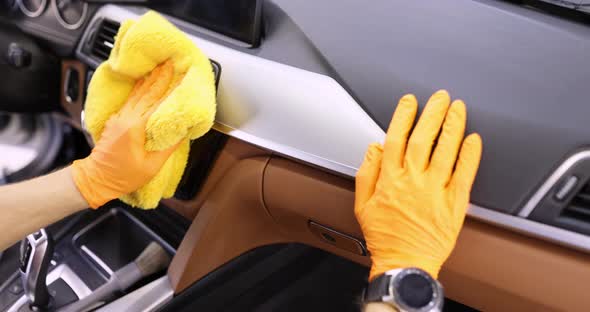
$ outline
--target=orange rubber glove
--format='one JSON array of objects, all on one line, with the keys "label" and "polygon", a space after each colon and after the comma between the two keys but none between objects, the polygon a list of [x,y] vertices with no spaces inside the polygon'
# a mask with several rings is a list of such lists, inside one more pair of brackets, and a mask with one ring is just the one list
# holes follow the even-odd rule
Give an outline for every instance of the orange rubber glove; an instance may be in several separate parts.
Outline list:
[{"label": "orange rubber glove", "polygon": [[[402,97],[396,109],[387,133],[384,149],[378,144],[370,145],[356,178],[355,214],[362,229],[372,261],[369,280],[391,269],[410,267],[418,267],[428,272],[433,278],[437,278],[440,269],[454,247],[468,207],[470,191],[479,165],[482,147],[481,138],[476,134],[471,134],[463,141],[466,121],[466,107],[460,99],[450,104],[450,95],[441,89],[431,97],[413,131],[412,130],[418,107],[416,98],[412,95]],[[437,145],[432,150],[438,136]]]},{"label": "orange rubber glove", "polygon": [[72,166],[72,175],[77,188],[92,208],[97,208],[109,201],[136,190],[149,181],[159,170],[178,145],[162,151],[151,152],[145,151],[145,129],[149,117],[155,110],[170,88],[173,78],[173,66],[169,61],[154,69],[148,77],[138,81],[131,92],[127,101],[118,113],[112,116],[106,124],[103,132],[91,153],[87,158],[75,161]]}]

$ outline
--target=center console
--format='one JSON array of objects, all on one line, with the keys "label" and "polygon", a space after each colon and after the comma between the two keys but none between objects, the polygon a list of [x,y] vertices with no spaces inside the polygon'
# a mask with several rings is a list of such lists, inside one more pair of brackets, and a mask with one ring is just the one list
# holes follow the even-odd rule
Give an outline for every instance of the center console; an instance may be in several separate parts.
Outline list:
[{"label": "center console", "polygon": [[[14,273],[0,288],[0,311],[66,311],[69,304],[91,297],[98,291],[102,290],[123,271],[128,272],[134,262],[149,246],[158,245],[168,259],[175,254],[175,242],[164,239],[144,222],[141,211],[129,210],[118,204],[95,211],[87,211],[78,214],[29,236],[23,242],[21,250],[21,264],[18,272]],[[93,310],[102,307],[109,311],[108,303],[132,295],[136,296],[156,291],[159,295],[166,294],[159,285],[167,283],[164,268],[159,266],[154,273],[139,276],[127,287],[108,292],[88,308]],[[45,287],[30,281],[44,281]],[[162,208],[154,211],[154,217],[161,213]],[[48,294],[47,301],[43,296],[45,290]],[[138,304],[135,299],[127,304]],[[32,306],[32,302],[41,306]]]}]

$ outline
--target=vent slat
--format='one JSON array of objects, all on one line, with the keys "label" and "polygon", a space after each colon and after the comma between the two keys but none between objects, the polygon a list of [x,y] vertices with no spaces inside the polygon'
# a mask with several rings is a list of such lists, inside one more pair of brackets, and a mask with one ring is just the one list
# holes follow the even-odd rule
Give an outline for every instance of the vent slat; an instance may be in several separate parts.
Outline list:
[{"label": "vent slat", "polygon": [[570,205],[563,211],[568,212],[573,212],[579,215],[587,215],[589,218],[590,216],[590,208],[577,205]]},{"label": "vent slat", "polygon": [[99,33],[97,37],[98,39],[96,40],[100,39],[113,43],[114,43],[114,37],[112,36],[107,35],[103,33]]},{"label": "vent slat", "polygon": [[118,31],[118,27],[114,27],[107,25],[103,24],[103,26],[102,31],[106,33],[111,34],[114,36]]},{"label": "vent slat", "polygon": [[104,30],[112,32],[116,34],[120,26],[120,24],[109,20],[103,20],[103,21],[102,25]]},{"label": "vent slat", "polygon": [[104,19],[101,23],[94,38],[94,42],[92,43],[91,54],[96,57],[102,60],[106,60],[109,56],[112,49],[114,45],[116,35],[120,26],[117,22]]},{"label": "vent slat", "polygon": [[565,219],[574,220],[578,222],[590,223],[590,183],[588,183],[582,188],[578,192],[563,210],[560,212],[559,217]]},{"label": "vent slat", "polygon": [[98,55],[100,58],[107,59],[109,56],[111,54],[103,51],[98,50],[94,50],[93,53],[93,54]]},{"label": "vent slat", "polygon": [[572,210],[568,210],[561,213],[560,218],[563,220],[574,220],[579,222],[590,223],[590,215],[584,213],[580,213],[577,211]]},{"label": "vent slat", "polygon": [[578,201],[582,201],[587,204],[589,205],[589,209],[590,207],[590,194],[580,193],[575,196],[574,200]]},{"label": "vent slat", "polygon": [[579,193],[582,194],[590,194],[590,183],[587,183],[580,191]]},{"label": "vent slat", "polygon": [[109,42],[102,41],[99,41],[95,42],[95,49],[98,49],[107,50],[110,52],[111,49],[113,44]]}]

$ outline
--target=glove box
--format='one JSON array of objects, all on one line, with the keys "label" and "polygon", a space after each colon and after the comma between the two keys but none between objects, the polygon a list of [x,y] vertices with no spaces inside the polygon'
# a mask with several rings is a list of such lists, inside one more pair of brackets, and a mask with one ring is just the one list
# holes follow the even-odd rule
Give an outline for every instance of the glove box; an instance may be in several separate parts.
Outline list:
[{"label": "glove box", "polygon": [[263,191],[265,204],[270,214],[278,225],[293,235],[298,235],[297,240],[307,242],[312,245],[324,249],[335,249],[340,253],[351,253],[361,256],[366,256],[366,250],[362,239],[363,235],[354,214],[354,181],[329,174],[301,164],[282,158],[272,157],[265,169]]}]

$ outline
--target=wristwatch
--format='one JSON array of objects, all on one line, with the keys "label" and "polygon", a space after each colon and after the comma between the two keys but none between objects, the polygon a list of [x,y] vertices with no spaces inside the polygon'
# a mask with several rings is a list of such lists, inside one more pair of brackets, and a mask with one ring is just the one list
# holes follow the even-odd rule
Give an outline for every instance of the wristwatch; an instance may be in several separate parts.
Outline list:
[{"label": "wristwatch", "polygon": [[434,279],[426,272],[418,268],[403,268],[388,271],[373,279],[368,285],[364,293],[364,298],[365,302],[380,302],[388,304],[394,307],[401,312],[437,312],[442,310],[444,299],[444,291],[442,285]]}]

